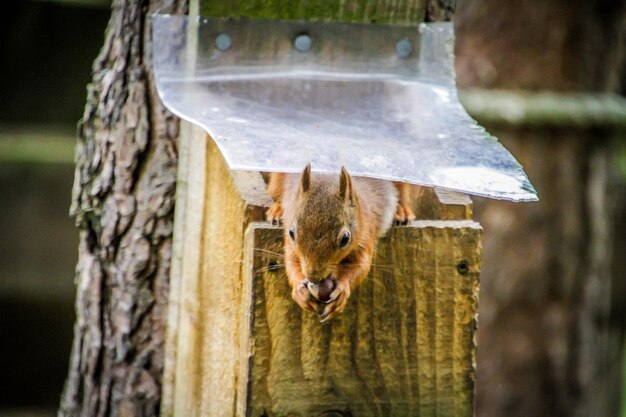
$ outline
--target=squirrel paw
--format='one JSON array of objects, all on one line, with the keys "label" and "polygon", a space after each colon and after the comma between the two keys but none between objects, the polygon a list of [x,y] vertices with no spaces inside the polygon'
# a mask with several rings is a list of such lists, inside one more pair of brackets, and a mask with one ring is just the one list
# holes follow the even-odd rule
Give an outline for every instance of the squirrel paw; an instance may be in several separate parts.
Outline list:
[{"label": "squirrel paw", "polygon": [[319,304],[314,298],[309,291],[306,281],[302,281],[296,285],[292,289],[292,298],[302,309],[316,312]]},{"label": "squirrel paw", "polygon": [[351,293],[349,282],[346,280],[337,280],[336,289],[330,294],[330,300],[325,304],[320,304],[318,311],[319,316],[322,323],[331,319],[344,310]]},{"label": "squirrel paw", "polygon": [[274,225],[280,225],[282,222],[281,218],[282,218],[283,213],[282,206],[279,202],[275,202],[266,212],[266,219]]},{"label": "squirrel paw", "polygon": [[415,215],[409,205],[403,202],[399,202],[396,208],[396,212],[394,218],[394,225],[405,225],[415,220]]}]

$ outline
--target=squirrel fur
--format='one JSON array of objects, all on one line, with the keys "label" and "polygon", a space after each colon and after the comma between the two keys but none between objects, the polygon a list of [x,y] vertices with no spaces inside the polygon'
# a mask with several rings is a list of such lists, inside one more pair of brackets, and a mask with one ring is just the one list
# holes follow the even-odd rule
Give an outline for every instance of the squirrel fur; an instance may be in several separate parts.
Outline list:
[{"label": "squirrel fur", "polygon": [[404,224],[416,218],[408,205],[409,188],[407,184],[369,178],[351,177],[343,166],[340,175],[319,174],[311,172],[311,168],[308,164],[301,174],[271,173],[268,190],[275,203],[267,212],[267,218],[274,223],[282,223],[284,227],[285,268],[292,291],[292,297],[303,309],[317,312],[322,322],[328,320],[344,309],[352,290],[362,282],[370,270],[378,238],[385,234],[393,222]]}]

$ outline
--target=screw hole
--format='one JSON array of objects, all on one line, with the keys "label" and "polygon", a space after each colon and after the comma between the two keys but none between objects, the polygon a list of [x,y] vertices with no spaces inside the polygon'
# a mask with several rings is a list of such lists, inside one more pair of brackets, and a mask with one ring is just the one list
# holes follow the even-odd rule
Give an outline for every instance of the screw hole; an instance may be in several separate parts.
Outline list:
[{"label": "screw hole", "polygon": [[272,260],[268,262],[267,266],[267,270],[270,272],[274,272],[279,269],[279,265],[278,264],[275,260]]},{"label": "screw hole", "polygon": [[468,273],[469,273],[470,266],[468,261],[466,260],[461,260],[457,265],[457,270],[461,275],[465,275]]}]

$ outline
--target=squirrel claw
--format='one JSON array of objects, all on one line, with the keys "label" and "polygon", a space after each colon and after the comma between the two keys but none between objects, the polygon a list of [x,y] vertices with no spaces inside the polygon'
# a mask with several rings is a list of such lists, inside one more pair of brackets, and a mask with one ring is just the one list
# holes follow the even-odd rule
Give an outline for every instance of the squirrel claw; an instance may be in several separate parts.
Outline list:
[{"label": "squirrel claw", "polygon": [[317,306],[318,304],[310,293],[305,282],[304,281],[299,284],[293,288],[292,293],[292,298],[302,309],[317,312]]},{"label": "squirrel claw", "polygon": [[345,302],[340,308],[336,303],[332,302],[334,303],[327,304],[319,315],[320,317],[320,322],[323,323],[331,319],[341,312],[345,306]]},{"label": "squirrel claw", "polygon": [[266,216],[267,220],[271,222],[272,225],[281,225],[282,223],[282,217],[283,213],[282,206],[280,203],[276,202],[266,211]]},{"label": "squirrel claw", "polygon": [[406,225],[411,222],[415,220],[415,215],[409,205],[403,202],[398,202],[394,219],[394,225]]},{"label": "squirrel claw", "polygon": [[350,287],[348,283],[343,283],[339,281],[336,288],[330,296],[330,300],[324,307],[321,313],[319,313],[320,317],[320,322],[325,322],[331,319],[344,310],[345,307],[350,296]]}]

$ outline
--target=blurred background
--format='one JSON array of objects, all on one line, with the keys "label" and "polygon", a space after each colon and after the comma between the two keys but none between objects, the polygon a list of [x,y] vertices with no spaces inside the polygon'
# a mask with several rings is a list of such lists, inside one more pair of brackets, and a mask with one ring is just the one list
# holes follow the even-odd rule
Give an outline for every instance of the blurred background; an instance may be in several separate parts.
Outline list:
[{"label": "blurred background", "polygon": [[[485,100],[501,98],[466,90],[462,97],[471,113],[478,117],[524,164],[543,201],[539,203],[514,205],[475,198],[475,216],[485,229],[485,247],[481,291],[477,395],[479,415],[498,415],[487,410],[527,409],[526,415],[558,415],[559,402],[576,398],[577,388],[573,385],[564,392],[548,392],[542,395],[556,396],[552,414],[535,414],[533,401],[519,403],[510,383],[512,378],[539,391],[551,389],[555,381],[568,381],[568,362],[578,357],[576,340],[559,332],[564,321],[579,320],[576,295],[582,292],[575,270],[587,268],[584,274],[592,276],[598,272],[587,264],[605,259],[599,269],[611,275],[611,284],[602,288],[610,320],[611,331],[603,332],[620,348],[603,350],[602,389],[619,390],[622,404],[613,408],[626,417],[626,389],[623,381],[626,266],[622,259],[626,253],[626,122],[615,123],[574,126],[568,121],[503,121],[485,111]],[[73,155],[76,125],[84,106],[91,65],[104,41],[103,33],[110,15],[109,0],[25,1],[3,4],[5,18],[0,29],[0,121],[0,349],[0,416],[55,416],[70,354],[74,309],[74,270],[77,258],[78,233],[68,215],[74,174]],[[589,65],[582,77],[591,80],[587,87],[575,83],[565,69],[574,62],[549,48],[562,36],[557,27],[548,38],[537,38],[533,25],[545,25],[555,10],[540,6],[519,8],[531,12],[515,18],[524,22],[519,32],[500,36],[512,22],[510,13],[481,8],[481,2],[459,2],[456,15],[459,86],[466,88],[497,88],[515,94],[516,89],[568,91],[612,91],[625,95],[624,56],[615,56],[611,88],[591,84],[599,70]],[[594,216],[593,204],[578,200],[595,192],[594,181],[600,181],[610,198],[601,197],[600,221],[586,223],[567,215],[564,206],[582,218]],[[573,168],[581,153],[596,152],[595,139],[611,142],[610,150],[589,163],[582,174]],[[598,39],[598,49],[579,52],[590,56],[607,54],[625,41],[626,27],[617,38]],[[604,220],[611,228],[601,236],[611,241],[612,253],[595,255],[587,248],[602,248],[605,243],[593,241]],[[589,179],[586,174],[594,171],[593,163],[609,163],[610,178]],[[611,17],[584,10],[572,20],[600,22]],[[540,161],[551,153],[561,161],[553,166],[542,165]],[[508,54],[497,55],[499,40],[510,45]],[[503,104],[508,105],[520,98],[504,96]],[[539,56],[533,68],[524,65]],[[554,373],[543,372],[549,363]],[[571,205],[564,205],[562,199],[571,199]]]},{"label": "blurred background", "polygon": [[108,1],[20,1],[3,4],[3,23],[0,30],[0,168],[0,327],[0,416],[55,416],[67,368],[73,332],[75,291],[73,279],[77,256],[78,234],[69,215],[74,170],[73,157],[76,138],[76,124],[82,115],[86,94],[86,86],[91,78],[91,65],[103,43],[105,27],[111,14]]}]

